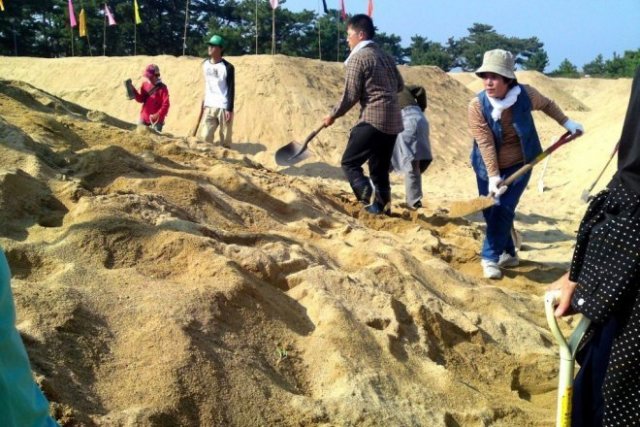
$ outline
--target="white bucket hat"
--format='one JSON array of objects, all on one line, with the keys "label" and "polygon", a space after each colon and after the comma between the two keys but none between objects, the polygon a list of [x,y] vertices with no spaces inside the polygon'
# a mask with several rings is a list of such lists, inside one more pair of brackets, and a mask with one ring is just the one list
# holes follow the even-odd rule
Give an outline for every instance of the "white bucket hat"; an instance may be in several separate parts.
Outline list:
[{"label": "white bucket hat", "polygon": [[508,51],[500,49],[494,49],[496,50],[485,51],[483,58],[483,62],[480,68],[476,70],[475,74],[480,77],[482,73],[489,72],[497,74],[507,78],[516,80],[516,77],[514,73],[515,65],[515,59],[512,53]]}]

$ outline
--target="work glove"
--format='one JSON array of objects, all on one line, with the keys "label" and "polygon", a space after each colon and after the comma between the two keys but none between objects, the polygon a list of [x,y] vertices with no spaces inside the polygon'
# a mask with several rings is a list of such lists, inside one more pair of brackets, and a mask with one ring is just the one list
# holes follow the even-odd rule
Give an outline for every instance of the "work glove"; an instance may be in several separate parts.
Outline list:
[{"label": "work glove", "polygon": [[488,188],[489,192],[493,195],[493,197],[497,199],[498,198],[507,191],[507,186],[505,186],[499,187],[499,184],[504,180],[499,176],[490,176],[489,179],[489,184]]},{"label": "work glove", "polygon": [[580,133],[584,133],[584,129],[582,125],[579,123],[575,122],[570,119],[568,119],[564,122],[563,127],[566,129],[573,135],[574,135],[578,132]]}]

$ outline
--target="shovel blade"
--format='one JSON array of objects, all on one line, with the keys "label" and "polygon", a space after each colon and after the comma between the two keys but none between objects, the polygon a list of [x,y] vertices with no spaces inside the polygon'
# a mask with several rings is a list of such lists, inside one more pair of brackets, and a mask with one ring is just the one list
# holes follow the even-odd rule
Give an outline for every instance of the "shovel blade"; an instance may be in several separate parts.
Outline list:
[{"label": "shovel blade", "polygon": [[288,144],[277,150],[275,154],[275,159],[277,164],[281,166],[290,166],[299,162],[309,157],[311,155],[306,151],[306,147],[297,142],[293,141]]},{"label": "shovel blade", "polygon": [[581,197],[582,201],[586,203],[589,202],[590,192],[589,190],[584,190],[582,193]]},{"label": "shovel blade", "polygon": [[466,216],[482,210],[492,206],[496,203],[495,198],[486,196],[481,196],[474,199],[466,201],[459,201],[453,202],[450,206],[448,216],[452,218],[456,218]]}]

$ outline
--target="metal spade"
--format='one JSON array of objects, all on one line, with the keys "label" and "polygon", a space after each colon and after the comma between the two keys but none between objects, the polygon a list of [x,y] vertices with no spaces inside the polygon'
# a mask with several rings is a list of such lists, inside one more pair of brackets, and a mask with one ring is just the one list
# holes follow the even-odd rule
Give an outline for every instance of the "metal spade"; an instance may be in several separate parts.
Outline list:
[{"label": "metal spade", "polygon": [[325,126],[323,123],[310,134],[307,137],[302,144],[295,141],[293,141],[282,147],[276,151],[275,156],[276,163],[281,166],[290,166],[303,160],[309,157],[310,155],[307,151],[307,147],[309,143]]},{"label": "metal spade", "polygon": [[[455,201],[451,203],[449,210],[448,216],[453,218],[465,216],[482,210],[491,207],[497,202],[491,193],[487,196],[481,196],[471,200],[465,201]],[[562,145],[582,135],[581,131],[572,135],[569,131],[563,135],[557,141],[542,152],[529,163],[523,166],[503,181],[499,186],[508,186],[519,177],[529,172],[537,164],[548,156],[554,151]]]}]

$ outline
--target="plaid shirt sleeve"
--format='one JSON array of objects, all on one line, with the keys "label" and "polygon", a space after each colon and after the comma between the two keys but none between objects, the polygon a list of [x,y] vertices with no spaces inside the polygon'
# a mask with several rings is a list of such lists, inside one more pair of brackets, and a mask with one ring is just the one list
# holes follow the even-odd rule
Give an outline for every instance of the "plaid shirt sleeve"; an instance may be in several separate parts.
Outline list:
[{"label": "plaid shirt sleeve", "polygon": [[346,67],[345,88],[341,100],[334,108],[332,114],[334,118],[340,117],[347,113],[361,98],[364,91],[364,80],[363,63],[357,57],[351,59],[348,63]]}]

